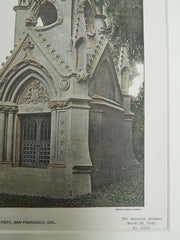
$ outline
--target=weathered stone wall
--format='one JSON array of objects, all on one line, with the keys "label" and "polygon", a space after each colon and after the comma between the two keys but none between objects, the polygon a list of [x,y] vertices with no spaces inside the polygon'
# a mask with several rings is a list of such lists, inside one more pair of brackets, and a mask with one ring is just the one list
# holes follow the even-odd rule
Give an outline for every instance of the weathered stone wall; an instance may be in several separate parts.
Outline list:
[{"label": "weathered stone wall", "polygon": [[104,112],[99,112],[91,111],[90,116],[90,134],[89,138],[90,148],[90,153],[93,165],[92,172],[92,187],[93,187],[102,183],[118,179],[128,174],[129,169],[135,160],[133,157],[131,137],[132,125],[132,121],[125,119],[122,115],[117,112],[112,113]]}]

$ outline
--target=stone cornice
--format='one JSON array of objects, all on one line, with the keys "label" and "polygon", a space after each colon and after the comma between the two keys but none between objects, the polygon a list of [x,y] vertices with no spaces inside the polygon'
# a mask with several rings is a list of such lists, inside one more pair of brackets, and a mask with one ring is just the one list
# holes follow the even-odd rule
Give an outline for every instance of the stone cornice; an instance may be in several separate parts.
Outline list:
[{"label": "stone cornice", "polygon": [[92,101],[90,102],[91,110],[91,111],[96,112],[102,113],[104,112],[112,114],[120,114],[126,118],[132,119],[134,116],[134,114],[132,112],[128,111],[125,109],[119,104],[118,103],[108,99],[102,97],[97,95],[95,95],[92,97]]},{"label": "stone cornice", "polygon": [[132,100],[136,100],[136,97],[127,93],[123,92],[121,92],[124,97],[132,99]]}]

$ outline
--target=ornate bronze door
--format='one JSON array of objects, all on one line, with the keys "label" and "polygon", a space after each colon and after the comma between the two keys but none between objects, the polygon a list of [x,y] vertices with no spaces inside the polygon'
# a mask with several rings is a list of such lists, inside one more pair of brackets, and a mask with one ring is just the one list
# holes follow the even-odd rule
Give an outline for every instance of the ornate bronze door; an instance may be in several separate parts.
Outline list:
[{"label": "ornate bronze door", "polygon": [[50,141],[51,123],[51,119],[50,114],[28,114],[26,115],[22,115],[21,118],[21,130],[22,128],[21,135],[21,157],[20,166],[23,167],[42,168],[46,168],[49,162],[50,156]]}]

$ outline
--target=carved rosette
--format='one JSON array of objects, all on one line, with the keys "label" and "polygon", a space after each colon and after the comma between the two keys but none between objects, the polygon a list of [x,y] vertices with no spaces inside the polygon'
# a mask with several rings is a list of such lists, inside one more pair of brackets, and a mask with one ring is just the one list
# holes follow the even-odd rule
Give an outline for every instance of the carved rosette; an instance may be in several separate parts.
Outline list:
[{"label": "carved rosette", "polygon": [[30,86],[25,94],[21,103],[25,103],[27,104],[31,103],[36,104],[40,102],[43,103],[49,102],[50,99],[46,91],[43,87],[39,80],[36,81],[30,84]]},{"label": "carved rosette", "polygon": [[67,91],[69,89],[70,85],[69,81],[65,79],[62,79],[59,84],[60,84],[60,89],[63,91]]}]

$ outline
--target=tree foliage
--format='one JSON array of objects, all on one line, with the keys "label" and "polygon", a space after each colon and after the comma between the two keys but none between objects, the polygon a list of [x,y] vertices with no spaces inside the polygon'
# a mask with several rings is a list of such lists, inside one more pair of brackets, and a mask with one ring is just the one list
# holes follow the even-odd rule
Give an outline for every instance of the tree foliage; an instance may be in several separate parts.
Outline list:
[{"label": "tree foliage", "polygon": [[[107,17],[107,23],[109,31],[108,35],[110,44],[115,62],[117,65],[119,58],[121,43],[127,42],[128,54],[129,60],[131,67],[132,72],[130,78],[130,84],[135,76],[137,76],[136,63],[143,63],[144,57],[144,52],[143,29],[143,0],[105,0],[105,9]],[[136,100],[132,104],[132,112],[135,113],[135,116],[133,128],[133,136],[134,152],[137,158],[143,165],[144,153],[144,84],[140,89],[139,94]]]},{"label": "tree foliage", "polygon": [[127,41],[127,45],[128,49],[130,64],[132,65],[136,62],[143,62],[144,56],[143,32],[143,0],[105,0],[105,9],[107,17],[107,23],[110,30],[109,35],[110,44],[115,61],[117,63],[119,57],[120,47],[120,43]]},{"label": "tree foliage", "polygon": [[136,156],[137,160],[138,160],[142,163],[143,163],[144,155],[144,82],[142,86],[140,89],[137,99],[131,104],[132,110],[135,114],[135,117],[133,127],[133,136],[134,152]]}]

